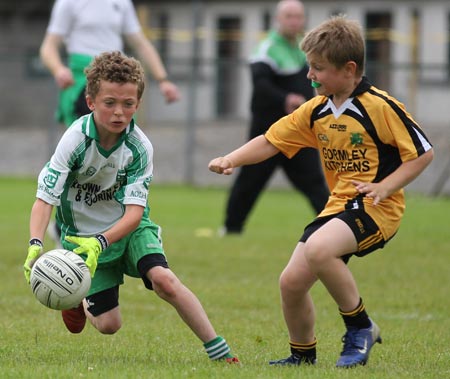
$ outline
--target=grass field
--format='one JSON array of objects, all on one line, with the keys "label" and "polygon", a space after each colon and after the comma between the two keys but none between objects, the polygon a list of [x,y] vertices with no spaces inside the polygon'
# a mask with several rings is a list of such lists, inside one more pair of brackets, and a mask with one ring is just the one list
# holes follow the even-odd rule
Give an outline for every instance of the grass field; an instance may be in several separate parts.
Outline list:
[{"label": "grass field", "polygon": [[[209,361],[200,343],[182,322],[172,308],[143,287],[139,280],[129,278],[121,289],[121,306],[124,324],[122,329],[113,336],[100,335],[89,325],[81,335],[71,335],[64,327],[59,312],[46,309],[35,300],[23,277],[22,268],[27,248],[29,211],[34,198],[35,180],[2,178],[0,182],[1,187],[0,240],[2,245],[0,315],[0,378],[148,378],[278,378],[406,378],[437,379],[450,377],[450,303],[449,299],[450,253],[449,222],[450,198],[432,199],[408,193],[406,216],[399,233],[385,248],[364,259],[353,259],[350,263],[369,312],[382,329],[383,344],[374,347],[368,366],[347,370],[336,369],[334,365],[341,349],[341,337],[344,331],[336,306],[320,283],[312,290],[317,309],[318,365],[314,367],[288,368],[269,368],[267,360],[284,357],[289,354],[287,333],[281,313],[277,280],[305,224],[312,218],[311,210],[302,197],[291,191],[269,191],[264,194],[249,220],[246,234],[240,237],[218,238],[215,233],[221,223],[226,192],[219,189],[155,186],[151,190],[152,218],[163,227],[164,245],[172,268],[184,283],[198,295],[219,334],[225,337],[242,362],[239,367]],[[46,241],[47,249],[52,246],[50,241]]]}]

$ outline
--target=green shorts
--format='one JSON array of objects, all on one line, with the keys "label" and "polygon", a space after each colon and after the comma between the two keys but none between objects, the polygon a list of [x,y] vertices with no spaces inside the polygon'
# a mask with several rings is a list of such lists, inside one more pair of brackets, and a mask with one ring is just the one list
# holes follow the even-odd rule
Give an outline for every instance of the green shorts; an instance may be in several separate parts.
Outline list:
[{"label": "green shorts", "polygon": [[[88,296],[122,284],[124,283],[124,275],[138,278],[142,276],[138,269],[138,262],[144,257],[151,254],[157,254],[162,255],[165,260],[165,255],[162,244],[161,229],[159,226],[148,219],[143,219],[137,229],[127,236],[111,245],[100,254],[97,268],[91,284]],[[62,241],[64,249],[73,250],[77,246],[64,240],[65,235],[62,235]],[[166,260],[162,265],[168,267]]]}]

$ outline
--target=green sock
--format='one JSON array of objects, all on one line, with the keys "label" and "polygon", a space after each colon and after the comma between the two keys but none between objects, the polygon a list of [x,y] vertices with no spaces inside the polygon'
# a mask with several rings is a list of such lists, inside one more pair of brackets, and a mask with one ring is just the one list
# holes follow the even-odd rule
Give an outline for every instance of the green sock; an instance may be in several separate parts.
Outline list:
[{"label": "green sock", "polygon": [[230,350],[231,350],[226,341],[223,337],[219,336],[217,336],[217,337],[210,341],[204,344],[205,349],[208,355],[211,360],[215,360],[223,358],[232,358],[234,357],[230,354]]}]

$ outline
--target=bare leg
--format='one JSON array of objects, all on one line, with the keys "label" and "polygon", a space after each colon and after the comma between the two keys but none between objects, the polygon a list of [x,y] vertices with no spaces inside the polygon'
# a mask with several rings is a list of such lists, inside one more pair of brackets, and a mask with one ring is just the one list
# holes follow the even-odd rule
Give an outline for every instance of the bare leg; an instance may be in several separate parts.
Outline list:
[{"label": "bare leg", "polygon": [[304,244],[299,242],[288,264],[281,274],[280,281],[280,285],[282,301],[282,307],[284,316],[289,333],[290,341],[304,344],[311,343],[315,338],[314,326],[315,322],[315,313],[313,301],[309,293],[310,289],[317,279],[317,278],[310,270],[304,255]]},{"label": "bare leg", "polygon": [[158,266],[150,269],[147,275],[152,282],[153,288],[157,295],[172,305],[177,311],[180,316],[183,320],[200,340],[205,343],[214,339],[217,335],[203,307],[197,297],[185,286],[181,282],[171,270]]},{"label": "bare leg", "polygon": [[103,334],[113,334],[121,328],[122,322],[119,306],[116,307],[98,316],[93,316],[87,309],[87,304],[85,299],[83,305],[85,312],[86,316],[93,326]]},{"label": "bare leg", "polygon": [[360,298],[356,283],[352,274],[348,267],[340,257],[348,253],[356,251],[357,247],[357,243],[353,233],[349,227],[342,221],[338,219],[333,219],[324,225],[311,236],[305,244],[304,255],[312,272],[316,274],[319,279],[323,283],[342,311],[350,311],[356,308],[359,304]]},{"label": "bare leg", "polygon": [[[317,279],[321,280],[342,311],[349,312],[355,310],[360,301],[359,293],[353,276],[341,257],[357,250],[357,242],[351,229],[342,220],[334,219],[328,222],[311,235],[305,243],[299,243],[296,247],[289,262],[280,277],[280,284],[283,312],[289,333],[292,355],[285,359],[268,362],[273,365],[299,365],[303,362],[315,364],[315,334],[314,330],[315,318],[314,306],[309,291]],[[358,346],[353,343],[352,337],[357,332],[347,332],[343,352],[337,363],[337,367],[351,367],[358,364],[366,364],[368,357],[368,352],[375,342],[381,342],[379,335],[379,328],[374,326],[370,329],[358,329],[358,338],[366,340],[364,345],[369,349],[365,353],[355,350]]]},{"label": "bare leg", "polygon": [[280,284],[283,312],[291,341],[301,343],[311,343],[314,339],[315,310],[309,291],[317,279],[321,280],[342,311],[350,311],[356,308],[359,302],[360,298],[354,278],[346,264],[342,261],[341,256],[356,250],[357,244],[351,229],[341,220],[335,219],[327,223],[312,235],[305,244],[300,242],[295,249],[289,262],[280,277]]}]

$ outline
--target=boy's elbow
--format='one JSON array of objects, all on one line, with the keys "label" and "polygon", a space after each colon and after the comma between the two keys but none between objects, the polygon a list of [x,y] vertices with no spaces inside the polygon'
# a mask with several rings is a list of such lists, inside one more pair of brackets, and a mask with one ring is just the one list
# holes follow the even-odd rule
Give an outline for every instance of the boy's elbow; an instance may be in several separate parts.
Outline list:
[{"label": "boy's elbow", "polygon": [[434,158],[434,149],[432,148],[429,150],[424,154],[426,158],[427,164],[427,165],[431,163]]},{"label": "boy's elbow", "polygon": [[425,153],[421,155],[417,158],[418,168],[422,171],[428,167],[434,158],[434,151],[432,147],[431,149],[425,152]]},{"label": "boy's elbow", "polygon": [[42,42],[39,48],[39,55],[41,60],[45,61],[47,59],[50,41],[49,43],[49,38],[47,35]]}]

